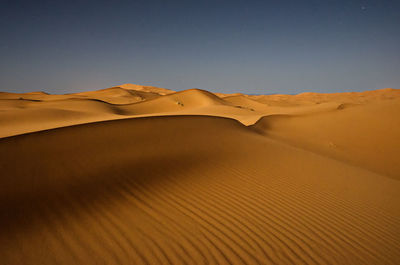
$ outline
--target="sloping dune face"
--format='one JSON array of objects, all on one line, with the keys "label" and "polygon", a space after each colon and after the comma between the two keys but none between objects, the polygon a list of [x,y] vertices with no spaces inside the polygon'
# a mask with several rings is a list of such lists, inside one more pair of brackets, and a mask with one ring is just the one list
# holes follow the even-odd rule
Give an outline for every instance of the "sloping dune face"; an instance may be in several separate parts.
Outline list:
[{"label": "sloping dune face", "polygon": [[42,92],[19,94],[0,92],[0,265],[24,264],[284,264],[400,264],[400,89],[386,89],[358,93],[279,95],[214,94],[200,89],[193,89],[177,92],[162,88],[127,84],[95,91],[53,96]]},{"label": "sloping dune face", "polygon": [[163,88],[148,87],[130,84],[121,85],[121,86],[93,91],[62,95],[50,95],[43,92],[27,93],[21,94],[0,92],[0,137],[10,136],[25,133],[54,128],[98,121],[117,119],[132,117],[142,114],[138,112],[127,111],[125,106],[154,99],[174,92]]},{"label": "sloping dune face", "polygon": [[400,180],[400,99],[390,100],[391,101],[377,102],[366,105],[350,106],[342,104],[335,110],[326,112],[303,115],[273,115],[264,117],[253,126],[266,136],[283,141],[295,146],[332,157]]},{"label": "sloping dune face", "polygon": [[400,257],[400,182],[337,160],[276,141],[234,120],[224,118],[200,116],[171,116],[130,119],[92,123],[0,139],[0,164],[2,175],[0,189],[0,201],[2,209],[0,217],[0,264],[398,264]]},{"label": "sloping dune face", "polygon": [[163,88],[126,84],[119,86],[93,91],[62,95],[52,95],[42,92],[37,92],[21,94],[0,92],[0,137],[4,137],[37,131],[79,124],[108,120],[122,119],[136,117],[175,115],[204,115],[233,118],[245,125],[254,125],[260,118],[276,114],[301,115],[331,111],[359,105],[363,106],[376,102],[390,102],[400,98],[400,89],[384,89],[374,91],[330,94],[305,93],[297,95],[265,95],[223,94],[218,93],[214,94],[205,90],[193,89],[177,92]]}]

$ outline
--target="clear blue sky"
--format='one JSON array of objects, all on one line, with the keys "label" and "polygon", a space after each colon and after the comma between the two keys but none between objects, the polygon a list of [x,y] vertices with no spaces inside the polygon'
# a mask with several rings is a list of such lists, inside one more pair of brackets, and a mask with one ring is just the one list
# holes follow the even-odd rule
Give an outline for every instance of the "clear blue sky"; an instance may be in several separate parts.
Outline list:
[{"label": "clear blue sky", "polygon": [[316,0],[306,1],[217,1],[154,1],[150,0],[136,1],[74,1],[34,1],[2,0],[0,10],[0,91],[23,92],[42,90],[52,93],[65,93],[104,88],[124,83],[132,83],[158,86],[179,90],[197,87],[218,92],[240,92],[258,94],[279,93],[360,91],[387,87],[400,88],[400,1],[369,0],[345,1]]}]

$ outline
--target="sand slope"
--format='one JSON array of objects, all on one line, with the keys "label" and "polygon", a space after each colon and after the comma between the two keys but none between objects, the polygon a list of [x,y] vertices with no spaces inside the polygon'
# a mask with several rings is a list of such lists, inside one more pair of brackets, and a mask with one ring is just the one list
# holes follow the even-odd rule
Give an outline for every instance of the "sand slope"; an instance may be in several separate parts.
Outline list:
[{"label": "sand slope", "polygon": [[0,93],[0,248],[0,264],[220,264],[400,264],[400,139],[400,98],[398,90],[389,89],[359,93],[251,96],[240,94],[218,96],[208,91],[194,89],[178,92],[129,84],[102,90],[65,95],[49,95],[41,92],[20,94]]},{"label": "sand slope", "polygon": [[377,102],[366,105],[339,105],[337,110],[326,112],[302,115],[273,115],[262,118],[254,127],[264,134],[302,148],[326,155],[330,157],[345,161],[350,163],[400,180],[400,99],[389,101]]},{"label": "sand slope", "polygon": [[81,125],[8,138],[0,140],[2,181],[0,196],[2,208],[1,219],[0,258],[3,264],[217,264],[397,264],[400,258],[400,225],[399,182],[341,162],[271,140],[233,120],[209,117],[180,116],[132,119]]},{"label": "sand slope", "polygon": [[280,94],[266,95],[247,95],[247,97],[268,105],[289,106],[297,105],[318,104],[326,102],[331,102],[333,101],[345,103],[366,103],[373,102],[377,100],[384,100],[398,98],[400,97],[400,89],[385,88],[372,91],[356,92],[334,93],[316,93],[308,92],[295,95],[284,95]]},{"label": "sand slope", "polygon": [[152,92],[148,92],[129,90],[119,87],[111,87],[113,88],[108,88],[96,91],[83,92],[79,93],[72,94],[70,95],[86,98],[95,99],[112,104],[127,104],[139,102],[150,99],[156,98],[162,95]]}]

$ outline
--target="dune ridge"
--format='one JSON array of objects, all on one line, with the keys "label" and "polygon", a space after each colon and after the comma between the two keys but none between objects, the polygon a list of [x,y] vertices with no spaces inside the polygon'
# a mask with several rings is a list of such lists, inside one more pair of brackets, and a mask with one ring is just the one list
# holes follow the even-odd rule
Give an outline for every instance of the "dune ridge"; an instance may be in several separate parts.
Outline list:
[{"label": "dune ridge", "polygon": [[0,100],[0,236],[0,263],[5,265],[26,264],[398,264],[400,260],[400,153],[400,97],[397,90],[388,89],[368,92],[331,95],[299,94],[298,100],[283,98],[280,105],[277,96],[220,95],[197,89],[175,92],[149,87],[123,85],[97,91],[63,95],[0,93]]},{"label": "dune ridge", "polygon": [[[205,90],[193,89],[177,92],[168,89],[130,84],[124,85],[93,91],[61,95],[53,95],[42,92],[27,93],[23,94],[0,92],[0,137],[4,137],[53,128],[99,121],[137,117],[168,115],[206,115],[233,118],[246,125],[252,125],[262,117],[277,114],[288,114],[293,115],[320,112],[368,104],[372,102],[392,100],[400,98],[400,89],[385,89],[373,91],[329,94],[305,93],[297,95],[275,95],[255,96],[238,93],[228,95],[219,93],[214,94]],[[31,123],[26,122],[31,119],[35,120]],[[31,118],[33,114],[36,118]]]}]

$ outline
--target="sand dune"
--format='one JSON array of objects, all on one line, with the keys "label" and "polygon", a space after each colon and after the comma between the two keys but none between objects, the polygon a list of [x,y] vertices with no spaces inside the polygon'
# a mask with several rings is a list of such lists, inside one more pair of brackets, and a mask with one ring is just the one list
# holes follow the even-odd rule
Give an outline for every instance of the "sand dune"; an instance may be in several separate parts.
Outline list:
[{"label": "sand dune", "polygon": [[85,98],[97,99],[108,103],[115,104],[127,104],[139,102],[150,99],[156,98],[160,96],[159,94],[151,92],[147,92],[130,90],[124,89],[120,87],[111,87],[113,88],[101,89],[103,90],[85,92],[77,93],[71,95],[78,96],[82,96]]},{"label": "sand dune", "polygon": [[[335,109],[346,104],[357,104],[352,100],[340,100],[323,102],[310,104],[288,103],[283,98],[280,106],[277,102],[270,104],[264,102],[266,96],[231,95],[221,98],[210,92],[197,89],[191,89],[179,92],[175,92],[165,89],[127,84],[116,87],[93,91],[62,95],[51,95],[43,92],[19,94],[11,93],[0,93],[0,137],[4,137],[42,130],[105,120],[121,119],[135,117],[174,115],[204,115],[233,118],[246,125],[252,125],[262,117],[275,114],[299,114],[316,113]],[[398,94],[396,90],[384,90],[384,92],[379,91],[380,98],[391,98]]]},{"label": "sand dune", "polygon": [[372,102],[378,100],[382,100],[398,98],[400,97],[400,89],[385,88],[372,91],[358,92],[332,93],[328,93],[324,94],[320,93],[314,93],[308,92],[295,95],[282,95],[278,94],[268,95],[249,95],[248,97],[258,101],[265,104],[282,106],[285,105],[287,106],[296,105],[317,104],[325,102],[331,102],[333,101],[347,103],[365,103]]},{"label": "sand dune", "polygon": [[377,102],[366,105],[339,105],[337,110],[327,112],[302,115],[275,115],[262,118],[254,127],[269,137],[282,140],[296,146],[342,160],[400,180],[400,97],[399,99],[382,102]]},{"label": "sand dune", "polygon": [[400,260],[400,139],[400,98],[398,90],[387,89],[369,92],[323,95],[310,93],[293,96],[278,96],[218,95],[197,89],[176,92],[150,87],[123,85],[103,90],[65,95],[49,95],[45,93],[0,94],[0,203],[0,264],[292,264],[398,264]]},{"label": "sand dune", "polygon": [[129,90],[140,91],[147,92],[156,93],[160,95],[165,95],[173,93],[175,93],[175,91],[164,88],[157,87],[151,86],[145,86],[133,84],[124,84],[119,86],[120,87]]}]

